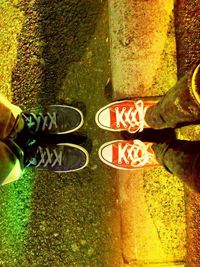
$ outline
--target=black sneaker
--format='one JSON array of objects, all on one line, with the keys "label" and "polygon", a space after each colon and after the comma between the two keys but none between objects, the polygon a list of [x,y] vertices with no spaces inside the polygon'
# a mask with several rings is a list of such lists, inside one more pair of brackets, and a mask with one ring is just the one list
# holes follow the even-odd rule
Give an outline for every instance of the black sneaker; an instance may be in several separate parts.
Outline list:
[{"label": "black sneaker", "polygon": [[[31,140],[28,145],[29,147],[28,151],[26,151],[25,156],[25,164],[24,164],[26,168],[32,168],[44,170],[49,170],[57,173],[61,173],[77,171],[82,169],[87,166],[89,160],[89,156],[87,151],[82,147],[77,145],[66,143],[54,145],[38,146],[36,145],[37,149],[34,148],[36,142],[35,140]],[[33,153],[34,149],[36,151]]]},{"label": "black sneaker", "polygon": [[30,113],[23,112],[22,115],[25,121],[25,126],[27,130],[33,133],[54,134],[65,134],[73,132],[79,129],[83,124],[83,116],[82,112],[78,109],[71,106],[61,105],[51,105],[41,109],[37,109]]}]

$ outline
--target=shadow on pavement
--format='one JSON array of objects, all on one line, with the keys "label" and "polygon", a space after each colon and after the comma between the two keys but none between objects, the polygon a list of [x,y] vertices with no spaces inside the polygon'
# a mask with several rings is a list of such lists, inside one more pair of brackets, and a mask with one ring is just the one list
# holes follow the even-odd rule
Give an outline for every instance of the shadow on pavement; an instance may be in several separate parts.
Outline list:
[{"label": "shadow on pavement", "polygon": [[12,82],[15,103],[25,107],[29,103],[33,106],[38,104],[42,105],[55,103],[57,97],[57,93],[62,86],[63,82],[67,75],[69,65],[79,61],[83,55],[86,49],[91,37],[94,33],[96,25],[103,8],[103,4],[99,2],[90,0],[76,0],[52,1],[38,0],[31,6],[31,1],[21,1],[20,7],[25,15],[25,21],[20,35],[18,39],[18,58],[17,63],[13,71]]}]

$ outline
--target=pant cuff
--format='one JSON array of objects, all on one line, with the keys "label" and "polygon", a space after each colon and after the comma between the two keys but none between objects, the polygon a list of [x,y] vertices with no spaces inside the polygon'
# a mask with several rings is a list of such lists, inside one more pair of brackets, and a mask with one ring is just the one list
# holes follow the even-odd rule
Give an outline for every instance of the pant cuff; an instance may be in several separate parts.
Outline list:
[{"label": "pant cuff", "polygon": [[193,73],[192,78],[192,92],[198,104],[200,105],[200,64],[198,64]]}]

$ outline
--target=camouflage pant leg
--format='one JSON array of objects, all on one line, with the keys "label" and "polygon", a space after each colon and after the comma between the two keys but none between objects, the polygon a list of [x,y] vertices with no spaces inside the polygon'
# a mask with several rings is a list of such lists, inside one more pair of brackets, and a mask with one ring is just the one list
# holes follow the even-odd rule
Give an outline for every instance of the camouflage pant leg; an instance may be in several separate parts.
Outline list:
[{"label": "camouflage pant leg", "polygon": [[178,177],[184,182],[191,187],[195,189],[200,192],[200,141],[195,141],[195,142],[179,140],[174,140],[169,143],[162,143],[154,144],[153,147],[154,152],[159,163],[164,166],[167,170]]},{"label": "camouflage pant leg", "polygon": [[145,119],[148,125],[155,129],[172,128],[186,124],[188,124],[196,122],[200,122],[200,64],[195,68],[194,68],[178,81],[176,85],[167,92],[156,105],[149,108],[146,113]]}]

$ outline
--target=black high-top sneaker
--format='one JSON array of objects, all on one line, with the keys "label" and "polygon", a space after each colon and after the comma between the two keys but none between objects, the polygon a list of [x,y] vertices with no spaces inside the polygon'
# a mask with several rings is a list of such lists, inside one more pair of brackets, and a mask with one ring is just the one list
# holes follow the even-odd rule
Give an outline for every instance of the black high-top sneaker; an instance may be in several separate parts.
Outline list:
[{"label": "black high-top sneaker", "polygon": [[24,167],[28,168],[32,168],[44,170],[49,170],[57,173],[61,173],[77,171],[82,169],[87,166],[89,160],[89,156],[87,151],[82,147],[74,144],[66,143],[42,145],[38,145],[36,140],[30,138],[27,144],[25,154]]},{"label": "black high-top sneaker", "polygon": [[22,115],[25,121],[25,129],[32,133],[47,134],[65,134],[73,132],[79,129],[83,124],[83,116],[82,112],[78,109],[71,106],[61,105],[52,105],[38,109],[35,109],[33,112],[29,113],[23,112]]}]

